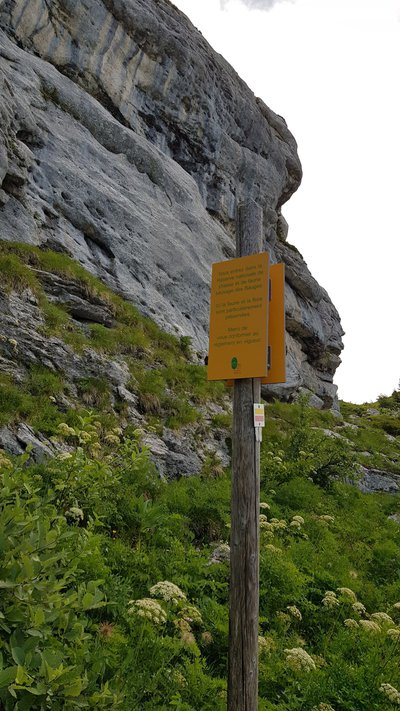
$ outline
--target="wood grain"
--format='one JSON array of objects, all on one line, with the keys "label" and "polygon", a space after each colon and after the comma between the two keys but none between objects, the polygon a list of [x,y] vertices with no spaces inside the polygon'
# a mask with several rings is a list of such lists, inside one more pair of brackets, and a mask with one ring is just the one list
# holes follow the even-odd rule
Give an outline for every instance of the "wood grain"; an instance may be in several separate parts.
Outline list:
[{"label": "wood grain", "polygon": [[[260,379],[244,379],[234,381],[233,405],[231,523],[230,606],[228,684],[228,711],[256,711],[258,707],[258,635],[259,613],[259,533],[260,445],[255,439],[253,420],[253,403],[260,402],[261,392]],[[237,218],[237,257],[261,252],[263,226],[262,209],[252,201],[239,206]]]}]

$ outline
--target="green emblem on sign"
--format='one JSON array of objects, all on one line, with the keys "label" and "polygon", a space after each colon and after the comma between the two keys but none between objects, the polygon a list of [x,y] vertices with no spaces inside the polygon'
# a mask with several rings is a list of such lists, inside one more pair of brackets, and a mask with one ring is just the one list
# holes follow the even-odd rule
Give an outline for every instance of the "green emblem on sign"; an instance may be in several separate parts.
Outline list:
[{"label": "green emblem on sign", "polygon": [[231,365],[232,369],[236,369],[238,365],[238,361],[236,357],[233,357],[231,361]]}]

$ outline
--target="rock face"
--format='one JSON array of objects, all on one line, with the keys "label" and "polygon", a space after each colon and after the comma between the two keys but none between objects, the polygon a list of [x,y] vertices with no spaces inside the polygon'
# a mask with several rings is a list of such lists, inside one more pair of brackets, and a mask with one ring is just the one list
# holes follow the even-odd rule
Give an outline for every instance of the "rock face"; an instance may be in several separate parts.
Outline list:
[{"label": "rock face", "polygon": [[[161,476],[166,479],[198,474],[211,452],[216,461],[224,466],[229,464],[228,432],[212,424],[213,416],[219,412],[218,405],[207,403],[201,407],[202,422],[176,430],[163,427],[162,438],[149,430],[147,420],[138,409],[138,396],[134,389],[127,361],[121,354],[114,358],[86,346],[78,352],[61,338],[49,335],[44,328],[45,322],[39,301],[29,288],[19,291],[3,292],[0,285],[0,374],[10,375],[14,383],[26,384],[30,370],[37,365],[62,375],[66,390],[53,399],[61,411],[76,407],[76,403],[83,402],[79,393],[80,383],[93,379],[101,379],[109,385],[112,407],[119,412],[124,405],[121,424],[135,426],[144,432],[142,441],[149,449]],[[85,291],[85,287],[77,280],[35,269],[48,301],[57,293],[56,302],[67,308],[75,326],[83,332],[95,323],[104,323],[113,317],[108,304],[99,297]],[[0,448],[14,455],[21,455],[29,447],[34,460],[39,461],[67,450],[64,444],[47,438],[23,421],[0,427]]]},{"label": "rock face", "polygon": [[[286,243],[287,227],[280,208],[300,184],[301,170],[296,144],[283,119],[263,104],[175,7],[166,0],[4,0],[0,5],[0,239],[30,242],[67,252],[169,331],[191,336],[197,350],[207,351],[210,270],[212,263],[234,255],[234,219],[237,202],[253,197],[264,209],[265,245],[275,261],[285,260],[287,271],[288,384],[274,390],[284,398],[305,387],[315,393],[321,406],[331,406],[337,393],[332,381],[342,347],[340,319],[326,292],[314,280],[298,252]],[[97,317],[102,324],[108,315],[100,310]],[[75,300],[70,309],[84,308]]]},{"label": "rock face", "polygon": [[395,474],[380,470],[361,467],[361,478],[356,482],[360,490],[365,493],[372,493],[381,492],[393,494],[397,494],[399,490],[400,477]]}]

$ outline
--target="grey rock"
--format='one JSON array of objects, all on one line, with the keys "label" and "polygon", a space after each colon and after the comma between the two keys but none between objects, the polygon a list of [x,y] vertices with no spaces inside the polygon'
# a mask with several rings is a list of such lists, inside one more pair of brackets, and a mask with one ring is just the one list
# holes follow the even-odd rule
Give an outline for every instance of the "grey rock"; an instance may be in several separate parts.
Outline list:
[{"label": "grey rock", "polygon": [[25,423],[21,423],[14,427],[4,427],[0,429],[0,447],[9,453],[15,456],[21,455],[29,448],[30,455],[33,460],[37,462],[53,457],[58,453],[63,450],[62,446],[52,442],[41,434],[35,433],[33,429]]},{"label": "grey rock", "polygon": [[43,330],[45,324],[42,313],[33,294],[27,290],[19,294],[14,292],[8,294],[0,291],[0,364],[6,362],[6,372],[18,371],[21,379],[33,365],[41,365],[64,375],[65,379],[71,382],[92,377],[107,379],[112,387],[125,386],[130,378],[128,366],[124,361],[111,360],[89,348],[85,348],[83,354],[78,354],[60,338],[53,336],[47,336]]},{"label": "grey rock", "polygon": [[0,430],[0,447],[10,454],[16,456],[22,455],[25,449],[18,440],[16,436],[9,427],[2,427]]},{"label": "grey rock", "polygon": [[31,270],[40,281],[43,287],[47,297],[50,302],[62,305],[66,307],[71,316],[80,321],[87,321],[101,324],[107,327],[111,327],[114,322],[114,314],[111,306],[99,297],[89,293],[86,286],[75,279],[71,279],[51,273],[36,269]]},{"label": "grey rock", "polygon": [[[73,407],[78,395],[79,381],[94,378],[107,380],[111,387],[114,401],[121,400],[127,404],[126,422],[144,430],[143,442],[148,448],[161,476],[166,479],[198,474],[201,470],[205,459],[211,450],[223,467],[229,465],[230,459],[226,443],[219,431],[209,432],[212,415],[225,410],[220,406],[211,404],[202,408],[204,424],[191,426],[178,431],[164,429],[163,439],[146,430],[146,420],[137,410],[138,396],[127,387],[130,377],[129,367],[123,358],[117,361],[86,347],[82,353],[77,353],[60,338],[48,336],[44,330],[43,315],[34,295],[28,288],[20,293],[5,293],[0,290],[0,372],[8,374],[23,384],[32,366],[39,364],[61,374],[64,379],[67,395],[57,395],[56,404],[62,409]],[[33,459],[39,461],[56,454],[64,449],[21,422],[17,427],[3,427],[0,431],[0,448],[14,455],[21,455],[30,444]],[[95,320],[98,314],[92,313]]]},{"label": "grey rock", "polygon": [[384,493],[398,494],[400,487],[400,476],[385,471],[374,469],[369,469],[361,466],[360,470],[361,476],[357,483],[358,488],[365,493],[386,492]]},{"label": "grey rock", "polygon": [[209,565],[214,564],[219,564],[227,562],[228,564],[230,561],[230,546],[224,543],[215,547],[212,554],[212,557],[210,558]]},{"label": "grey rock", "polygon": [[278,214],[276,230],[277,237],[282,241],[284,242],[286,241],[288,236],[289,226],[286,220],[280,211]]},{"label": "grey rock", "polygon": [[123,385],[119,385],[117,388],[117,392],[120,398],[126,402],[132,407],[136,409],[138,401],[138,397]]},{"label": "grey rock", "polygon": [[353,443],[347,438],[338,432],[325,428],[315,427],[310,428],[322,434],[326,437],[332,439],[338,439],[344,442],[351,447],[353,446]]},{"label": "grey rock", "polygon": [[379,410],[378,410],[375,408],[368,408],[366,414],[370,416],[375,416],[380,414]]},{"label": "grey rock", "polygon": [[53,445],[52,447],[50,442],[41,436],[36,434],[33,429],[24,423],[21,423],[16,430],[16,438],[18,442],[22,444],[25,451],[28,446],[31,450],[32,456],[34,460],[39,462],[45,459],[53,457],[56,451]]},{"label": "grey rock", "polygon": [[151,457],[156,465],[161,478],[165,480],[194,475],[200,472],[202,464],[202,459],[196,449],[191,430],[186,427],[183,431],[175,432],[171,430],[165,429],[161,438],[151,433],[144,433],[142,441],[145,446],[149,448]]},{"label": "grey rock", "polygon": [[[195,349],[206,352],[208,335],[210,264],[234,255],[234,217],[238,200],[255,199],[264,209],[265,246],[273,260],[287,262],[288,383],[270,391],[289,400],[300,386],[310,389],[329,408],[336,402],[336,389],[332,381],[342,347],[340,319],[326,292],[313,279],[300,255],[286,242],[287,226],[280,209],[298,186],[302,175],[296,144],[284,121],[253,95],[229,65],[208,44],[182,13],[166,0],[73,0],[37,1],[5,0],[0,7],[0,166],[0,238],[51,246],[70,254],[169,331],[192,337]],[[75,297],[69,304],[79,318],[93,317]]]},{"label": "grey rock", "polygon": [[400,525],[400,514],[395,513],[388,516],[389,521],[390,520],[392,520],[396,523]]}]

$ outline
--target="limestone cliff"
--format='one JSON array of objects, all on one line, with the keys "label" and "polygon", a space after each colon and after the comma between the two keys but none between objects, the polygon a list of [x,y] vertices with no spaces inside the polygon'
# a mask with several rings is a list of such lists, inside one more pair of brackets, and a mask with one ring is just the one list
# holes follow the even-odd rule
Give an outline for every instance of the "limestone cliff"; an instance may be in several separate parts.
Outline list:
[{"label": "limestone cliff", "polygon": [[280,208],[300,184],[301,170],[295,142],[284,121],[254,96],[229,65],[209,45],[183,14],[166,0],[4,0],[0,5],[0,238],[27,242],[67,252],[170,331],[191,336],[198,351],[207,349],[209,284],[211,263],[234,255],[233,231],[236,204],[243,198],[253,197],[264,208],[265,244],[273,259],[287,262],[287,322],[289,353],[289,381],[277,391],[284,396],[303,386],[313,391],[327,407],[334,402],[336,391],[332,381],[342,347],[340,319],[326,292],[314,280],[298,252],[285,243],[287,227]]}]

